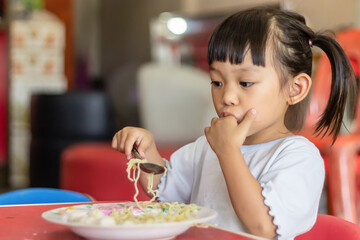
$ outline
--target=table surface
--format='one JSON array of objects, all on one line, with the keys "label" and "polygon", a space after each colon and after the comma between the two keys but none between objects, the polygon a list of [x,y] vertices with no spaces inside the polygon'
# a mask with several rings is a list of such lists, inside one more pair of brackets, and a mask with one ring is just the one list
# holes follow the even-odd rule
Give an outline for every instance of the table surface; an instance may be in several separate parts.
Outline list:
[{"label": "table surface", "polygon": [[[59,204],[42,204],[22,205],[0,206],[0,239],[9,240],[16,239],[33,240],[51,240],[79,240],[85,239],[73,233],[67,226],[51,223],[43,219],[40,215],[44,212],[52,209],[80,204],[87,204],[85,203],[61,203]],[[232,232],[215,227],[201,228],[203,227],[191,227],[190,229],[173,239],[176,240],[187,240],[206,239],[241,240],[262,239],[251,235]]]}]

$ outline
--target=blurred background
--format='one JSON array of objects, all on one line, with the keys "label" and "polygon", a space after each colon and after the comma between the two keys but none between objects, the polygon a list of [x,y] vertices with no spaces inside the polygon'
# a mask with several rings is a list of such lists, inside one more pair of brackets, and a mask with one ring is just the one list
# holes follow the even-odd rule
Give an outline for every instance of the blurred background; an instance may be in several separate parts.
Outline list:
[{"label": "blurred background", "polygon": [[[297,11],[305,16],[309,26],[315,30],[330,29],[336,32],[358,27],[360,23],[360,0],[321,0],[315,1],[305,0],[158,0],[0,0],[0,187],[2,191],[33,186],[59,187],[59,163],[62,150],[75,143],[99,141],[110,142],[115,131],[125,126],[140,126],[151,130],[158,143],[173,149],[193,140],[203,134],[203,129],[215,114],[212,108],[206,58],[207,44],[210,34],[223,19],[232,13],[252,6],[269,5],[279,8]],[[322,53],[314,48],[314,67]]]}]

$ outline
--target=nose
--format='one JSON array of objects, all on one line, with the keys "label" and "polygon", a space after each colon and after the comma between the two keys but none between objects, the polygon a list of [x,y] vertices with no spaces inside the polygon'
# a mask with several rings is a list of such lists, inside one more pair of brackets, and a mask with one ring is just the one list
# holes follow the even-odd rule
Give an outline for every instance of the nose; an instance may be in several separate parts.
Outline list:
[{"label": "nose", "polygon": [[225,105],[237,105],[239,103],[239,99],[235,88],[234,87],[230,85],[231,86],[227,86],[224,90],[223,97],[223,101]]}]

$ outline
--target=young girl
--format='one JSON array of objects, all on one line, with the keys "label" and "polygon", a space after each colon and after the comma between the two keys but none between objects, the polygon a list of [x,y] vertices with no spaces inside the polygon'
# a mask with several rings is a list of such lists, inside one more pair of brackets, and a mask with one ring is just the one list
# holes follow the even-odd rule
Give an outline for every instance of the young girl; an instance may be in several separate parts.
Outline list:
[{"label": "young girl", "polygon": [[[303,17],[295,13],[264,7],[246,10],[232,15],[219,25],[211,37],[208,48],[208,59],[212,89],[212,98],[218,117],[211,120],[211,126],[205,128],[205,136],[199,137],[196,141],[181,148],[172,155],[170,163],[162,159],[157,150],[152,134],[145,129],[129,127],[122,129],[114,136],[113,147],[124,153],[130,158],[133,145],[150,162],[166,165],[168,172],[166,176],[159,176],[154,179],[154,189],[159,189],[159,200],[168,202],[173,201],[196,204],[214,209],[219,213],[215,221],[220,226],[269,238],[290,239],[311,229],[316,220],[319,202],[324,180],[324,164],[317,148],[305,138],[294,133],[302,127],[306,110],[305,105],[312,83],[312,46],[320,47],[327,55],[330,60],[333,73],[330,98],[326,109],[318,123],[317,132],[326,135],[332,135],[335,140],[339,132],[347,99],[351,117],[355,115],[357,89],[351,66],[343,50],[335,40],[323,34],[315,33],[307,26]],[[145,190],[147,185],[147,178],[141,175],[140,182]]]}]

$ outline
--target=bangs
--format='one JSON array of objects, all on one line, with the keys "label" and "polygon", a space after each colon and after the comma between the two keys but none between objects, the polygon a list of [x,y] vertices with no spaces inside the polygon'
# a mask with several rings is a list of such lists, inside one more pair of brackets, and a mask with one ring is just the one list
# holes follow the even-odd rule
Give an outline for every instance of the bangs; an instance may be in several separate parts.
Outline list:
[{"label": "bangs", "polygon": [[268,37],[268,31],[271,15],[264,13],[262,9],[252,9],[235,14],[226,19],[224,22],[219,25],[212,35],[209,42],[207,59],[209,66],[215,61],[226,62],[224,61],[229,60],[231,64],[241,64],[247,51],[250,50],[253,64],[260,66],[265,66],[265,56],[266,44]]}]

